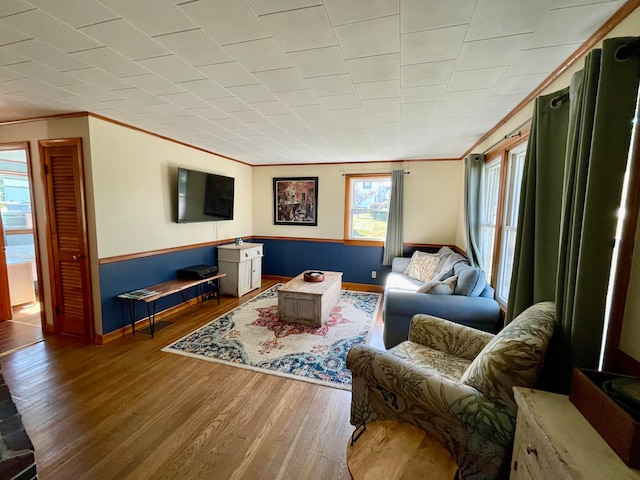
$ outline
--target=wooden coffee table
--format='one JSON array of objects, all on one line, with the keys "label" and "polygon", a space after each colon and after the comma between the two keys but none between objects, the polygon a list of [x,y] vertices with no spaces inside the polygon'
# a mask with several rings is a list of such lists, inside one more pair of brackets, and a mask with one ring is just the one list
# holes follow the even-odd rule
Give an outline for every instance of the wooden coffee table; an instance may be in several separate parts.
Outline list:
[{"label": "wooden coffee table", "polygon": [[452,480],[456,478],[457,466],[451,455],[439,441],[421,429],[410,424],[385,420],[371,423],[366,425],[366,429],[354,444],[349,443],[347,447],[347,463],[349,472],[354,480],[421,480]]},{"label": "wooden coffee table", "polygon": [[298,323],[312,326],[321,327],[328,318],[340,299],[342,280],[342,272],[324,272],[323,282],[306,282],[303,278],[304,272],[294,278],[278,289],[278,312],[280,321],[287,323]]}]

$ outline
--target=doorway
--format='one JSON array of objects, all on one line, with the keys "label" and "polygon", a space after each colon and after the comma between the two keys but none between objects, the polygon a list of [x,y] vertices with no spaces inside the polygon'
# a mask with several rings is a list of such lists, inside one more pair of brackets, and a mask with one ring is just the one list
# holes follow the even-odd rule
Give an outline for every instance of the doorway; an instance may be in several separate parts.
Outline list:
[{"label": "doorway", "polygon": [[36,247],[37,232],[32,203],[32,178],[30,172],[29,151],[27,142],[7,144],[0,144],[0,212],[2,220],[0,227],[0,237],[3,253],[0,257],[0,290],[4,291],[0,299],[0,355],[43,340],[43,321],[41,307],[37,248]]}]

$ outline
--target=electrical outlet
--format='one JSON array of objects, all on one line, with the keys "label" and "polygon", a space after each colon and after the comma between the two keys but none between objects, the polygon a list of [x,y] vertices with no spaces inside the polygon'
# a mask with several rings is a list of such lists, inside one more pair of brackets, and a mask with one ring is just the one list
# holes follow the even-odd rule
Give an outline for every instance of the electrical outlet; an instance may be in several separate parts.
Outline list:
[{"label": "electrical outlet", "polygon": [[375,279],[377,277],[377,273],[376,271],[372,271],[371,274],[371,278]]}]

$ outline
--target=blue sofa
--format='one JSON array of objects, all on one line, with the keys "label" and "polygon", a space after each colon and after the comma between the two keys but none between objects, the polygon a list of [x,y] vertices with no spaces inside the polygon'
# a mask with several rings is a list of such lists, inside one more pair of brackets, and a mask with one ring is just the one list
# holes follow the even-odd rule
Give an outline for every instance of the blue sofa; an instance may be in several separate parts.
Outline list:
[{"label": "blue sofa", "polygon": [[383,340],[386,348],[388,349],[408,339],[409,327],[413,315],[420,313],[443,318],[464,325],[495,334],[501,328],[501,314],[499,305],[494,299],[494,290],[486,281],[486,275],[483,271],[470,266],[464,257],[451,251],[446,246],[439,252],[442,256],[449,255],[458,255],[452,270],[444,274],[440,272],[440,280],[445,279],[447,274],[459,276],[454,294],[423,293],[416,291],[426,284],[403,273],[409,265],[411,258],[405,257],[397,257],[393,260],[392,269],[385,281],[383,312],[384,327],[383,332]]}]

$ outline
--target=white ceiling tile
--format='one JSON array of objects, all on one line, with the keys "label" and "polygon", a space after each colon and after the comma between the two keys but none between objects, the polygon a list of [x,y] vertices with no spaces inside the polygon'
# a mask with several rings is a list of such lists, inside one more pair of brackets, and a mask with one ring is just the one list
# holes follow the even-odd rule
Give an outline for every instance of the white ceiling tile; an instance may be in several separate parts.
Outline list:
[{"label": "white ceiling tile", "polygon": [[495,110],[510,109],[519,103],[522,99],[522,95],[501,95],[497,96],[488,96],[482,104],[484,109],[489,110]]},{"label": "white ceiling tile", "polygon": [[61,87],[68,91],[76,94],[82,96],[101,102],[109,100],[114,100],[122,97],[119,96],[117,92],[110,92],[88,84],[84,83],[78,83]]},{"label": "white ceiling tile", "polygon": [[615,2],[608,2],[553,10],[549,10],[540,26],[531,36],[525,48],[535,48],[584,42],[589,36],[603,24],[605,19],[614,14],[624,2],[619,1]]},{"label": "white ceiling tile", "polygon": [[64,89],[56,87],[32,78],[21,78],[17,79],[8,80],[2,83],[0,87],[4,93],[16,93],[32,91],[39,95],[51,98],[58,99],[71,96],[68,90],[64,90],[71,85],[67,85]]},{"label": "white ceiling tile", "polygon": [[347,1],[341,0],[324,0],[325,7],[334,26],[382,17],[395,15],[399,13],[398,0],[351,0]]},{"label": "white ceiling tile", "polygon": [[286,113],[290,113],[288,109],[279,101],[268,101],[266,102],[262,102],[252,103],[251,107],[258,112],[263,115],[268,115]]},{"label": "white ceiling tile", "polygon": [[345,58],[347,59],[400,52],[399,16],[395,15],[387,17],[364,21],[335,27],[335,32],[341,46]]},{"label": "white ceiling tile", "polygon": [[402,105],[402,116],[424,115],[429,117],[437,114],[441,106],[441,102],[437,101],[433,101],[431,102],[426,102],[406,103]]},{"label": "white ceiling tile", "polygon": [[406,88],[401,88],[402,102],[404,103],[408,103],[430,101],[442,100],[446,91],[447,84],[443,84],[441,85],[431,85]]},{"label": "white ceiling tile", "polygon": [[267,118],[278,125],[302,124],[302,122],[300,118],[291,112],[290,114],[284,114],[268,115]]},{"label": "white ceiling tile", "polygon": [[[20,78],[25,78],[25,75],[9,69],[5,67],[0,67],[0,82],[3,82],[9,80],[14,80]],[[2,91],[1,85],[0,87],[0,91]]]},{"label": "white ceiling tile", "polygon": [[351,75],[347,74],[335,75],[309,78],[305,79],[306,85],[312,89],[318,96],[346,94],[355,92]]},{"label": "white ceiling tile", "polygon": [[225,45],[264,38],[268,38],[270,34],[257,16],[244,1],[232,0],[201,0],[180,5],[181,9],[201,26],[219,45]]},{"label": "white ceiling tile", "polygon": [[465,42],[462,46],[456,65],[455,70],[459,71],[468,70],[473,70],[490,67],[508,66],[513,60],[529,38],[530,34],[525,34],[470,42]]},{"label": "white ceiling tile", "polygon": [[324,8],[319,6],[266,15],[260,18],[284,51],[288,52],[332,46],[338,44]]},{"label": "white ceiling tile", "polygon": [[[423,0],[400,0],[401,33],[407,33],[466,24],[470,22],[476,8],[477,0],[458,0],[454,2],[447,0],[430,0],[427,2]],[[499,2],[503,4],[506,2]]]},{"label": "white ceiling tile", "polygon": [[311,105],[320,103],[318,99],[312,90],[308,89],[301,90],[297,90],[284,92],[278,92],[274,94],[278,97],[285,105],[289,107],[303,105]]},{"label": "white ceiling tile", "polygon": [[88,67],[88,64],[78,59],[76,54],[70,55],[64,53],[36,39],[32,39],[4,46],[2,48],[21,56],[42,63],[60,71],[64,71]]},{"label": "white ceiling tile", "polygon": [[192,93],[205,100],[216,98],[222,98],[231,96],[231,93],[226,89],[220,86],[215,82],[209,79],[202,79],[198,80],[193,80],[181,82],[177,82],[172,86],[178,87]]},{"label": "white ceiling tile", "polygon": [[0,30],[0,46],[8,44],[14,43],[32,38],[33,37],[8,26],[4,24]]},{"label": "white ceiling tile", "polygon": [[520,51],[514,59],[507,71],[505,75],[525,75],[545,73],[549,74],[559,65],[571,55],[580,45],[577,44],[549,47]]},{"label": "white ceiling tile", "polygon": [[260,72],[255,72],[253,75],[271,91],[273,92],[302,89],[309,87],[296,68],[287,68]]},{"label": "white ceiling tile", "polygon": [[376,124],[381,123],[389,124],[390,123],[395,123],[401,121],[401,116],[400,112],[376,112],[372,113],[368,113],[367,117],[370,123]]},{"label": "white ceiling tile", "polygon": [[321,103],[316,105],[312,105],[292,106],[289,110],[297,115],[302,119],[306,119],[320,117],[325,117],[329,114],[327,110]]},{"label": "white ceiling tile", "polygon": [[186,116],[192,113],[174,104],[168,103],[163,104],[150,106],[149,108],[157,112],[170,117]]},{"label": "white ceiling tile", "polygon": [[260,102],[275,101],[275,97],[265,87],[260,84],[250,85],[233,86],[227,87],[227,90],[244,102],[250,104],[256,102]]},{"label": "white ceiling tile", "polygon": [[390,98],[374,99],[362,100],[363,106],[366,112],[370,113],[383,112],[401,112],[401,105],[400,98]]},{"label": "white ceiling tile", "polygon": [[116,109],[121,116],[116,117],[116,119],[122,119],[126,118],[128,122],[133,119],[132,115],[135,115],[143,113],[147,111],[146,107],[126,99],[116,99],[118,100],[104,101],[103,103],[111,108]]},{"label": "white ceiling tile", "polygon": [[400,71],[400,53],[393,53],[395,54],[380,55],[369,57],[347,60],[347,64],[350,71],[354,83],[359,83],[375,81],[390,80],[401,78]]},{"label": "white ceiling tile", "polygon": [[182,93],[169,94],[161,96],[162,99],[186,109],[204,108],[210,105],[200,98],[190,93],[184,92]]},{"label": "white ceiling tile", "polygon": [[363,100],[379,98],[400,97],[400,80],[389,80],[387,81],[360,83],[355,85],[359,98]]},{"label": "white ceiling tile", "polygon": [[0,17],[3,17],[27,11],[33,9],[33,6],[22,0],[3,0],[0,4]]},{"label": "white ceiling tile", "polygon": [[102,47],[95,49],[73,53],[73,57],[87,62],[73,68],[81,68],[85,67],[89,64],[111,73],[119,77],[124,77],[136,75],[142,75],[150,72],[141,66],[112,50],[107,47]]},{"label": "white ceiling tile", "polygon": [[227,118],[230,116],[228,114],[217,108],[212,106],[207,107],[194,109],[190,109],[193,113],[204,118],[208,120],[213,120]]},{"label": "white ceiling tile", "polygon": [[401,54],[402,65],[408,65],[456,59],[461,49],[465,34],[467,29],[466,25],[456,26],[427,31],[405,34],[402,35],[401,40],[402,49]]},{"label": "white ceiling tile", "polygon": [[167,50],[124,19],[117,19],[81,28],[81,31],[117,52],[130,59],[135,60],[151,57],[156,57],[170,54]]},{"label": "white ceiling tile", "polygon": [[250,5],[257,15],[262,15],[272,13],[299,9],[312,6],[322,5],[322,0],[246,0],[249,5]]},{"label": "white ceiling tile", "polygon": [[436,62],[407,65],[401,67],[401,81],[402,87],[410,87],[426,85],[430,85],[448,83],[451,78],[455,64],[455,60],[444,61]]},{"label": "white ceiling tile", "polygon": [[251,110],[251,107],[250,107],[235,97],[228,97],[224,98],[220,98],[212,99],[208,100],[209,103],[223,111],[228,113],[240,111]]},{"label": "white ceiling tile", "polygon": [[0,21],[3,25],[11,27],[39,40],[48,45],[66,53],[100,47],[101,43],[90,38],[83,33],[67,25],[53,17],[39,10],[32,10],[26,12],[2,18]]},{"label": "white ceiling tile", "polygon": [[16,64],[21,63],[25,63],[29,61],[27,57],[13,53],[8,51],[6,47],[0,47],[0,66],[7,66]]},{"label": "white ceiling tile", "polygon": [[233,117],[242,122],[246,123],[250,123],[261,122],[266,120],[264,116],[253,110],[244,111],[234,112],[230,114]]},{"label": "white ceiling tile", "polygon": [[333,95],[325,96],[318,98],[321,102],[328,110],[332,110],[348,108],[361,107],[361,102],[359,97],[354,93],[347,93],[349,94]]},{"label": "white ceiling tile", "polygon": [[[552,6],[555,0],[537,0],[533,2],[520,1],[508,2],[493,0],[479,1],[474,13],[473,20],[470,26],[465,40],[470,41],[490,38],[503,37],[532,32],[540,23],[543,19],[547,9]],[[503,19],[510,19],[507,21],[500,21]]]},{"label": "white ceiling tile", "polygon": [[115,19],[120,16],[96,0],[66,0],[62,1],[48,0],[29,0],[29,3],[33,5],[75,28],[79,28],[85,26]]},{"label": "white ceiling tile", "polygon": [[474,113],[474,109],[470,108],[466,105],[459,105],[455,106],[442,106],[439,112],[439,118],[446,119],[456,118],[460,119],[471,118]]},{"label": "white ceiling tile", "polygon": [[121,89],[114,92],[118,97],[127,99],[131,101],[140,105],[146,106],[155,105],[159,105],[167,103],[162,97],[154,95],[146,91],[139,88],[127,88],[125,89]]},{"label": "white ceiling tile", "polygon": [[61,86],[77,82],[72,77],[67,74],[58,71],[45,65],[32,61],[27,61],[15,64],[14,64],[6,68],[24,76],[28,76],[36,78],[41,78],[46,80],[46,82],[56,86]]},{"label": "white ceiling tile", "polygon": [[184,60],[191,65],[196,67],[200,66],[233,61],[233,59],[223,48],[218,45],[202,30],[196,29],[168,34],[154,37],[154,40],[161,44],[167,49]]},{"label": "white ceiling tile", "polygon": [[152,36],[192,29],[196,27],[195,23],[183,13],[181,9],[169,0],[101,0],[107,7],[116,12],[124,18],[136,24],[137,27],[148,35]]},{"label": "white ceiling tile", "polygon": [[200,79],[205,77],[202,73],[190,66],[175,55],[169,55],[165,56],[143,59],[136,62],[151,71],[156,73],[166,79],[172,82],[176,82]]},{"label": "white ceiling tile", "polygon": [[153,73],[148,73],[144,74],[125,77],[126,81],[143,89],[154,95],[162,95],[182,92],[183,90],[174,84]]},{"label": "white ceiling tile", "polygon": [[495,87],[492,91],[492,95],[499,95],[522,94],[526,95],[543,82],[548,76],[547,74],[534,74],[536,75],[514,76],[505,76],[500,79]]},{"label": "white ceiling tile", "polygon": [[92,67],[72,71],[67,73],[68,76],[93,85],[106,90],[110,90],[122,88],[127,88],[132,86],[131,84],[100,69]]},{"label": "white ceiling tile", "polygon": [[250,72],[269,70],[273,70],[291,67],[291,63],[280,47],[273,38],[267,38],[258,40],[229,45],[223,48],[246,69]]},{"label": "white ceiling tile", "polygon": [[497,67],[474,70],[454,72],[449,83],[448,91],[456,91],[477,89],[492,88],[496,85],[507,69],[506,65],[505,67]]},{"label": "white ceiling tile", "polygon": [[338,74],[348,73],[348,69],[343,57],[340,47],[326,47],[317,49],[295,52],[291,52],[289,56],[305,78]]},{"label": "white ceiling tile", "polygon": [[211,79],[223,87],[254,84],[258,83],[255,77],[251,74],[238,63],[236,62],[231,62],[227,63],[224,63],[199,67],[199,70]]},{"label": "white ceiling tile", "polygon": [[469,106],[482,104],[482,103],[487,97],[490,91],[489,89],[479,89],[477,90],[472,90],[452,92],[447,92],[444,97],[443,102],[443,106]]}]

